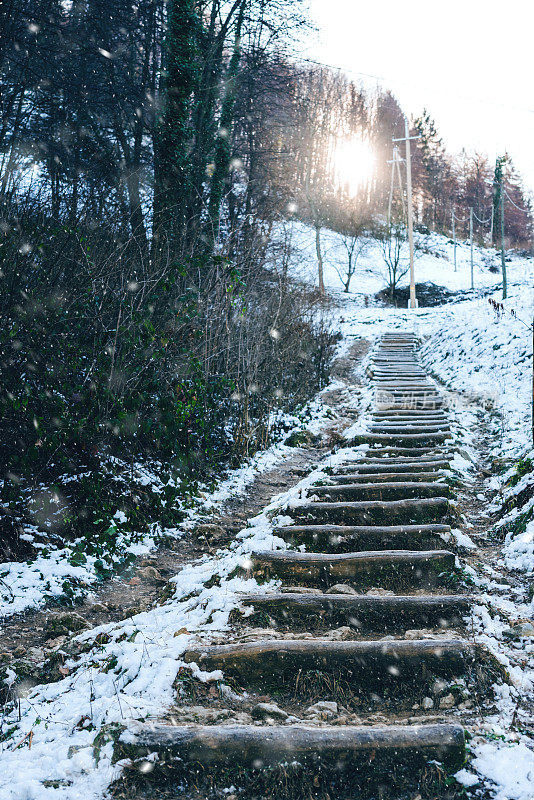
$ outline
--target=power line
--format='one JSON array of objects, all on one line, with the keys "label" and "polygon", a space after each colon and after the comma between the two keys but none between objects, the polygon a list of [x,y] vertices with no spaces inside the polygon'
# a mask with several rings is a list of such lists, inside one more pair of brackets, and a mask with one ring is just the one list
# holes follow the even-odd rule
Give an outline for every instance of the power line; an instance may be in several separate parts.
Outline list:
[{"label": "power line", "polygon": [[458,217],[453,207],[452,212],[454,220],[464,223],[468,221],[469,217],[461,218],[459,215]]},{"label": "power line", "polygon": [[[435,93],[437,91],[441,93],[448,94],[455,98],[477,102],[484,105],[488,105],[496,107],[513,109],[525,112],[530,114],[534,114],[534,108],[513,104],[494,101],[487,98],[481,98],[475,95],[461,94],[443,89],[442,90],[412,81],[401,81],[404,85],[411,86],[431,92]],[[348,74],[372,79],[386,84],[390,84],[394,83],[396,79],[363,72],[348,68],[322,62],[318,60],[302,56],[292,55],[292,59],[312,64]]]},{"label": "power line", "polygon": [[531,209],[526,209],[519,206],[515,203],[509,195],[505,188],[503,186],[503,192],[506,197],[513,206],[517,209],[525,213],[530,215],[531,213]]}]

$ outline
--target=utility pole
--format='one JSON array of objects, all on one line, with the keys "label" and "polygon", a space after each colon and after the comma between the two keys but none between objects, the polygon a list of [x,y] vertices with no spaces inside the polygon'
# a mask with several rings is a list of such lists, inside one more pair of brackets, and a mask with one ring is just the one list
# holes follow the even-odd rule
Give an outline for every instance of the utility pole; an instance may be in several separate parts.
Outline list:
[{"label": "utility pole", "polygon": [[[398,147],[394,146],[393,151],[393,157],[392,161],[387,163],[391,163],[392,168],[391,173],[391,178],[389,199],[388,210],[388,225],[391,229],[391,222],[392,204],[394,187],[395,173],[395,167],[397,155],[397,148]],[[400,188],[402,190],[402,184]]]},{"label": "utility pole", "polygon": [[407,184],[407,215],[410,263],[410,295],[409,308],[416,308],[417,305],[415,291],[414,254],[413,229],[413,211],[412,188],[411,163],[411,153],[410,140],[420,139],[420,136],[410,137],[409,132],[409,125],[407,117],[405,117],[405,137],[392,140],[396,142],[404,141],[406,145],[406,162]]},{"label": "utility pole", "polygon": [[404,216],[406,213],[403,185],[400,167],[402,160],[400,157],[398,147],[395,145],[393,149],[393,156],[392,160],[387,162],[387,163],[392,165],[389,201],[388,206],[388,224],[391,229],[392,204],[395,185],[395,170],[397,175],[403,212]]},{"label": "utility pole", "polygon": [[398,148],[396,148],[396,155],[395,153],[397,172],[398,180],[400,192],[402,205],[403,216],[406,216],[406,210],[402,179],[400,166],[402,161],[400,157]]},{"label": "utility pole", "polygon": [[413,210],[412,191],[411,168],[411,150],[408,121],[405,116],[406,157],[407,187],[408,230],[410,261],[410,308],[416,308],[414,264],[413,224]]},{"label": "utility pole", "polygon": [[457,257],[456,242],[455,221],[455,217],[454,206],[452,209],[452,229],[453,243],[454,265],[454,271],[457,272]]},{"label": "utility pole", "polygon": [[469,218],[470,224],[470,257],[471,279],[471,290],[475,289],[474,288],[474,267],[473,244],[473,207],[470,207],[470,214]]},{"label": "utility pole", "polygon": [[502,296],[503,300],[507,299],[507,277],[506,270],[505,247],[505,236],[504,213],[504,183],[501,177],[500,186],[500,209],[501,245],[501,257],[502,267],[503,289],[503,294]]}]

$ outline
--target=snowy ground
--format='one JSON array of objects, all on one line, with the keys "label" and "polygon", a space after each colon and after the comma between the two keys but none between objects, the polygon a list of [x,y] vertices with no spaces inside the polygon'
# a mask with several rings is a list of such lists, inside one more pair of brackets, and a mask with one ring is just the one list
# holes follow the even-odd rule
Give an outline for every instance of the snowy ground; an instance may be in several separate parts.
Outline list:
[{"label": "snowy ground", "polygon": [[[248,556],[254,549],[285,549],[286,543],[272,535],[273,521],[282,522],[285,507],[300,502],[307,487],[321,475],[321,467],[361,456],[361,449],[347,447],[339,450],[292,489],[274,498],[269,506],[245,528],[230,547],[184,568],[174,579],[175,593],[167,603],[119,623],[109,624],[77,636],[83,653],[66,661],[63,680],[20,692],[20,710],[6,711],[0,726],[5,738],[0,746],[0,800],[98,800],[122,768],[111,762],[113,742],[127,722],[155,717],[174,701],[173,685],[183,654],[193,639],[224,637],[238,591],[265,591],[247,574]],[[481,296],[434,308],[409,311],[364,304],[384,285],[379,253],[370,246],[352,283],[354,292],[343,294],[339,275],[346,257],[340,236],[323,234],[327,287],[340,303],[331,323],[343,333],[340,353],[357,337],[373,338],[388,328],[413,329],[426,339],[422,357],[432,372],[452,390],[455,432],[463,448],[454,465],[464,481],[472,481],[470,459],[476,455],[473,431],[479,410],[485,407],[492,420],[491,455],[502,461],[515,459],[530,446],[531,330],[533,261],[515,258],[509,263],[510,298],[499,316]],[[504,634],[509,625],[532,615],[533,607],[520,592],[516,597],[489,572],[472,574],[480,600],[473,617],[473,635],[488,646],[509,669],[513,683],[500,688],[499,712],[484,720],[473,741],[473,759],[457,778],[476,792],[481,780],[496,800],[531,800],[534,796],[534,756],[529,738],[511,728],[518,697],[532,692],[534,644],[511,645]],[[424,246],[436,252],[422,254],[417,261],[417,281],[431,281],[456,291],[469,287],[469,252],[466,245],[458,247],[458,272],[454,272],[449,241],[433,235]],[[276,445],[233,474],[202,502],[207,509],[244,489],[258,473],[285,457],[284,445]],[[316,271],[314,232],[295,222],[293,236],[298,245],[290,270],[308,283],[315,280]],[[527,574],[533,570],[534,555],[529,530],[526,540],[506,539],[503,556],[510,561],[505,565]],[[476,248],[475,284],[493,289],[497,301],[500,276],[489,270],[496,256]],[[26,585],[28,605],[40,605],[39,582],[32,577]],[[321,424],[325,410],[320,398],[310,407],[311,427]],[[17,596],[24,587],[24,574],[9,573],[3,580],[17,580]],[[502,489],[507,475],[488,482],[488,490]],[[476,544],[459,532],[459,541],[472,552]],[[517,493],[530,482],[527,475],[513,489]],[[4,683],[12,684],[16,675],[7,669]],[[47,565],[56,570],[60,553]],[[220,576],[219,585],[213,585],[213,575]],[[202,676],[207,680],[218,678],[216,674]]]},{"label": "snowy ground", "polygon": [[[436,234],[415,234],[416,256],[415,260],[416,282],[421,283],[431,282],[454,291],[469,291],[471,286],[470,263],[470,247],[468,242],[458,241],[456,251],[456,272],[454,266],[454,249],[452,240]],[[290,274],[309,282],[317,282],[317,263],[315,231],[305,224],[296,221],[286,223],[278,229],[278,239],[290,242],[293,250],[290,262]],[[387,274],[379,244],[373,238],[364,241],[364,250],[358,258],[356,272],[350,282],[349,298],[370,298],[386,286]],[[324,265],[324,279],[327,290],[334,295],[344,294],[343,289],[346,277],[347,253],[344,236],[324,228],[320,233]],[[501,282],[500,273],[494,271],[500,264],[500,253],[491,248],[481,248],[474,245],[474,289],[496,288]],[[519,279],[526,285],[532,270],[531,262],[514,258],[509,266],[514,279]],[[401,255],[400,271],[406,271],[408,264],[408,251],[405,245]],[[398,285],[405,286],[410,282],[407,273]],[[521,271],[528,269],[530,273],[520,276]]]}]

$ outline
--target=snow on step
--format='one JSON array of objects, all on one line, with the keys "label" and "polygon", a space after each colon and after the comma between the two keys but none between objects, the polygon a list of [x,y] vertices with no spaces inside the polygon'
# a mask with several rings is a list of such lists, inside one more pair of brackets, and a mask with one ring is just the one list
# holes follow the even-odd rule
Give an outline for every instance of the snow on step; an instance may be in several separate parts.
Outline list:
[{"label": "snow on step", "polygon": [[320,498],[336,500],[358,500],[362,499],[375,500],[389,500],[414,498],[447,497],[451,494],[450,488],[447,484],[438,482],[412,482],[403,481],[399,482],[361,483],[352,483],[334,484],[318,487],[312,486],[309,492]]},{"label": "snow on step", "polygon": [[371,483],[402,482],[406,481],[413,482],[423,482],[440,481],[448,476],[444,471],[429,472],[431,471],[411,472],[371,472],[363,471],[332,476],[335,480],[335,484]]},{"label": "snow on step", "polygon": [[471,599],[462,595],[355,595],[320,593],[273,593],[245,595],[240,598],[241,605],[253,607],[255,613],[267,613],[276,620],[281,620],[290,625],[303,617],[307,630],[318,625],[329,627],[347,625],[358,630],[387,631],[400,631],[415,628],[437,627],[444,628],[462,625],[472,603]]},{"label": "snow on step", "polygon": [[451,528],[445,524],[391,525],[348,525],[326,524],[309,524],[277,527],[273,533],[294,546],[305,545],[308,549],[328,553],[343,553],[361,550],[389,550],[394,548],[403,549],[408,548],[425,550],[432,549],[441,550],[445,542],[450,543],[452,539]]},{"label": "snow on step", "polygon": [[357,691],[372,691],[379,687],[390,685],[413,691],[412,683],[417,681],[418,691],[434,684],[436,677],[449,679],[463,676],[477,661],[478,647],[460,639],[442,639],[358,641],[336,641],[316,639],[278,639],[202,647],[185,652],[185,663],[195,663],[205,671],[222,670],[224,675],[237,676],[246,686],[279,687],[282,681],[290,681],[303,672],[320,672],[340,675]]},{"label": "snow on step", "polygon": [[253,574],[259,577],[276,577],[288,580],[292,584],[330,586],[336,583],[348,581],[351,585],[364,586],[381,586],[388,589],[393,585],[419,585],[439,582],[440,574],[453,572],[456,558],[453,553],[446,550],[423,551],[401,550],[380,550],[337,554],[284,551],[271,551],[254,553],[251,558]]},{"label": "snow on step", "polygon": [[169,766],[174,760],[178,769],[188,763],[199,762],[204,765],[223,765],[260,769],[289,761],[317,767],[319,762],[330,762],[338,772],[348,767],[356,784],[359,772],[358,767],[362,762],[367,766],[372,762],[374,770],[400,764],[421,765],[429,760],[437,759],[452,770],[461,767],[465,753],[465,738],[463,728],[456,724],[397,726],[326,726],[318,728],[295,725],[254,726],[250,725],[176,726],[157,724],[138,724],[123,733],[116,748],[119,757],[144,758],[154,753]]},{"label": "snow on step", "polygon": [[378,459],[366,458],[348,465],[342,465],[331,470],[333,476],[354,473],[370,474],[374,472],[399,472],[403,471],[412,472],[447,468],[450,463],[449,461],[438,457],[434,458],[423,457],[417,460],[405,458]]},{"label": "snow on step", "polygon": [[309,502],[288,510],[290,515],[296,520],[323,523],[331,522],[336,523],[342,522],[354,525],[369,525],[393,522],[402,523],[427,522],[438,521],[445,517],[449,510],[449,501],[447,497],[436,497],[432,498],[410,499],[388,501],[334,502]]}]

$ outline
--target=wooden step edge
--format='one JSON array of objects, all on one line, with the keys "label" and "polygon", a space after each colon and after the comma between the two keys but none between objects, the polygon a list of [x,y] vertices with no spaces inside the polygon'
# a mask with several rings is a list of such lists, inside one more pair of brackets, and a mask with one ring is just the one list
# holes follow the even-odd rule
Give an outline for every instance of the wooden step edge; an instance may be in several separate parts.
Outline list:
[{"label": "wooden step edge", "polygon": [[423,566],[427,564],[433,565],[437,563],[455,565],[455,554],[447,550],[431,550],[427,551],[407,550],[374,550],[337,554],[317,553],[283,550],[280,551],[259,551],[251,553],[252,569],[256,565],[280,563],[286,565],[296,564],[304,566],[318,566],[323,568],[328,566],[341,564],[352,565],[390,565],[401,564]]},{"label": "wooden step edge", "polygon": [[470,595],[440,595],[436,594],[420,595],[351,595],[325,592],[307,593],[274,591],[264,594],[250,593],[237,595],[242,606],[253,606],[256,611],[267,609],[272,613],[276,613],[276,609],[291,613],[305,614],[308,623],[310,614],[328,615],[338,613],[344,613],[356,618],[364,627],[370,622],[378,623],[380,629],[388,630],[406,627],[406,622],[412,623],[424,617],[427,623],[430,618],[433,624],[439,623],[443,628],[445,622],[453,618],[460,625],[463,621],[463,617],[469,613],[474,601]]},{"label": "wooden step edge", "polygon": [[[115,745],[116,758],[145,759],[151,754],[158,753],[158,762],[175,762],[179,768],[194,762],[206,765],[230,765],[238,767],[260,769],[291,760],[316,765],[318,760],[332,762],[338,770],[342,764],[364,761],[375,770],[382,764],[384,758],[395,763],[421,761],[437,759],[452,770],[461,767],[465,757],[465,734],[462,726],[455,724],[430,724],[406,726],[332,726],[313,727],[300,724],[288,725],[188,725],[180,726],[145,723],[130,723]],[[356,783],[359,776],[359,770],[352,770]]]},{"label": "wooden step edge", "polygon": [[385,589],[410,586],[416,587],[425,586],[433,589],[441,584],[455,570],[455,553],[444,549],[428,550],[397,550],[385,549],[343,553],[284,551],[268,551],[251,554],[251,569],[253,576],[270,579],[276,577],[294,585],[320,587],[324,590],[336,583],[349,583],[357,588],[381,585]]},{"label": "wooden step edge", "polygon": [[439,420],[410,419],[406,420],[401,419],[395,420],[390,420],[376,419],[372,417],[366,421],[371,433],[380,428],[380,432],[412,432],[426,432],[429,430],[440,432],[441,431],[448,431],[450,428],[450,423],[447,419]]},{"label": "wooden step edge", "polygon": [[397,523],[438,522],[448,514],[451,508],[449,497],[432,497],[430,498],[412,498],[389,500],[328,500],[310,501],[286,510],[287,515],[298,521],[319,522],[338,522],[342,520],[353,525],[370,525],[397,521]]},{"label": "wooden step edge", "polygon": [[373,434],[390,435],[395,436],[407,434],[425,435],[442,434],[446,435],[450,434],[450,426],[441,424],[437,425],[420,424],[400,425],[393,424],[391,425],[385,425],[371,421],[367,427],[368,433]]},{"label": "wooden step edge", "polygon": [[364,444],[390,444],[394,445],[398,443],[404,444],[409,443],[441,443],[452,438],[452,434],[448,432],[442,433],[431,433],[411,434],[403,433],[391,434],[363,433],[357,434],[350,438],[351,445]]},{"label": "wooden step edge", "polygon": [[450,486],[439,482],[433,483],[414,482],[410,484],[398,482],[384,483],[342,484],[333,484],[315,487],[311,486],[308,490],[308,498],[316,497],[320,501],[333,503],[353,501],[357,502],[376,501],[414,500],[445,497],[454,498],[454,492]]},{"label": "wooden step edge", "polygon": [[354,482],[358,482],[358,479],[372,480],[374,476],[386,479],[389,475],[393,481],[404,476],[414,476],[412,480],[419,480],[418,476],[423,476],[427,475],[432,476],[439,475],[447,479],[450,473],[449,462],[444,461],[442,465],[437,465],[438,469],[431,469],[435,465],[429,464],[415,464],[407,465],[399,464],[395,465],[393,464],[388,468],[387,463],[383,466],[377,465],[362,465],[361,469],[353,468],[349,466],[337,469],[327,473],[329,478],[337,480],[354,477]]},{"label": "wooden step edge", "polygon": [[202,646],[186,651],[183,656],[185,663],[195,663],[203,669],[213,670],[217,669],[244,670],[247,678],[252,678],[251,670],[256,670],[266,681],[270,677],[276,681],[282,670],[315,669],[320,667],[329,669],[344,668],[354,671],[361,670],[370,681],[388,677],[368,670],[370,665],[384,665],[384,671],[400,679],[400,671],[389,671],[387,664],[403,662],[406,672],[410,665],[415,666],[429,660],[451,674],[458,674],[458,669],[474,661],[481,647],[461,639],[393,639],[334,641],[317,637],[312,639],[267,639],[250,642]]},{"label": "wooden step edge", "polygon": [[386,491],[390,489],[395,491],[410,490],[422,490],[429,489],[443,492],[446,497],[449,490],[448,484],[437,482],[409,481],[396,482],[358,483],[357,480],[353,484],[345,483],[341,484],[329,483],[328,485],[316,486],[312,484],[308,489],[309,492],[314,493],[320,492],[325,493],[337,490],[350,490],[366,492],[375,490],[380,491]]},{"label": "wooden step edge", "polygon": [[335,479],[337,483],[342,485],[354,483],[372,484],[376,480],[378,483],[391,481],[395,483],[407,480],[413,482],[439,482],[448,476],[444,470],[438,471],[420,471],[411,472],[405,471],[395,472],[391,471],[381,472],[377,471],[365,472],[366,471],[331,475]]},{"label": "wooden step edge", "polygon": [[[404,465],[409,466],[416,465],[427,466],[436,464],[449,463],[447,459],[442,455],[435,455],[423,454],[415,457],[411,456],[398,456],[380,457],[364,456],[356,460],[342,464],[332,469],[349,469],[355,467],[361,466],[365,467],[375,465],[380,467],[385,466],[397,466]],[[370,453],[375,451],[366,451]]]},{"label": "wooden step edge", "polygon": [[424,410],[415,410],[411,411],[406,409],[397,412],[383,411],[372,411],[372,417],[377,419],[405,421],[408,422],[415,419],[428,420],[433,420],[435,419],[444,420],[448,419],[448,415],[444,411]]},{"label": "wooden step edge", "polygon": [[384,397],[375,399],[375,408],[376,412],[385,411],[414,410],[418,411],[448,409],[449,407],[448,401],[442,398],[430,400],[418,398],[413,398],[405,400],[399,398],[395,399],[391,399]]},{"label": "wooden step edge", "polygon": [[387,525],[370,526],[323,524],[299,524],[275,527],[273,533],[282,537],[284,533],[293,535],[300,532],[309,534],[320,533],[335,535],[336,534],[346,536],[362,534],[373,534],[378,536],[397,535],[451,534],[451,528],[448,524],[434,523],[425,523],[421,524]]}]

